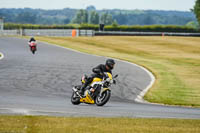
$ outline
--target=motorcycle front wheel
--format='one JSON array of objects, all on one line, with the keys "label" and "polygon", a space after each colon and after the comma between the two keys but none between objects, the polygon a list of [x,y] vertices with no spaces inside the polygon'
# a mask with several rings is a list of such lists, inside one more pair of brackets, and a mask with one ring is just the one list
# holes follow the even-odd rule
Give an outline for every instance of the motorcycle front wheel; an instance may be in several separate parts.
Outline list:
[{"label": "motorcycle front wheel", "polygon": [[80,103],[80,98],[75,94],[77,93],[73,92],[71,98],[71,100],[72,104],[77,105],[81,104]]},{"label": "motorcycle front wheel", "polygon": [[111,91],[109,90],[104,91],[101,95],[99,95],[97,96],[95,100],[96,105],[98,106],[102,106],[106,104],[110,98],[111,94]]}]

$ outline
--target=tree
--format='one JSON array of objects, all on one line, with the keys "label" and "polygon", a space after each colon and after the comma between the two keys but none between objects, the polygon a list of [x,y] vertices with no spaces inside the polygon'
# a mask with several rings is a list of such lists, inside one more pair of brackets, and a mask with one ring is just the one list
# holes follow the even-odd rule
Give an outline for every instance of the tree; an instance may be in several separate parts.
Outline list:
[{"label": "tree", "polygon": [[31,24],[35,24],[36,23],[37,15],[30,12],[22,12],[24,13],[21,13],[17,16],[16,21],[19,23],[29,24],[27,23]]},{"label": "tree", "polygon": [[69,24],[70,23],[70,19],[69,18],[65,18],[64,20],[64,24]]},{"label": "tree", "polygon": [[95,6],[91,6],[93,5],[89,6],[85,9],[88,11],[95,11],[96,10]]},{"label": "tree", "polygon": [[107,25],[111,25],[113,21],[112,15],[107,13],[103,13],[101,16],[100,21],[100,23]]},{"label": "tree", "polygon": [[154,15],[145,14],[147,15],[144,15],[143,21],[144,25],[150,25],[155,24],[155,21],[154,21],[152,16]]},{"label": "tree", "polygon": [[128,19],[127,14],[122,14],[121,12],[119,13],[114,16],[113,15],[113,19],[114,19],[121,25],[126,25],[128,21]]},{"label": "tree", "polygon": [[86,10],[82,10],[82,9],[78,11],[76,15],[72,21],[74,23],[80,24],[87,23],[88,23],[88,12]]},{"label": "tree", "polygon": [[99,24],[99,15],[96,11],[92,11],[90,14],[89,23],[92,24]]},{"label": "tree", "polygon": [[193,10],[200,25],[200,0],[196,0],[196,2]]},{"label": "tree", "polygon": [[115,19],[112,24],[113,27],[117,27],[118,25],[117,21]]},{"label": "tree", "polygon": [[199,24],[198,26],[198,22],[195,21],[191,21],[187,23],[186,26],[193,27],[194,28],[198,28]]}]

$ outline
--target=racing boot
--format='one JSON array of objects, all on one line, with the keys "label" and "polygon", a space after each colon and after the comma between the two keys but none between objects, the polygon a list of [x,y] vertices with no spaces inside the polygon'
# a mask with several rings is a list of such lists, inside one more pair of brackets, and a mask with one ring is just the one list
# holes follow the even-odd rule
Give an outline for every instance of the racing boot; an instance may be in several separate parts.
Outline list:
[{"label": "racing boot", "polygon": [[84,83],[81,87],[79,92],[81,96],[82,95],[83,96],[85,91],[86,85]]},{"label": "racing boot", "polygon": [[93,78],[88,78],[90,79],[87,79],[80,89],[80,94],[83,95],[84,95],[85,90],[87,86],[91,83],[92,79]]}]

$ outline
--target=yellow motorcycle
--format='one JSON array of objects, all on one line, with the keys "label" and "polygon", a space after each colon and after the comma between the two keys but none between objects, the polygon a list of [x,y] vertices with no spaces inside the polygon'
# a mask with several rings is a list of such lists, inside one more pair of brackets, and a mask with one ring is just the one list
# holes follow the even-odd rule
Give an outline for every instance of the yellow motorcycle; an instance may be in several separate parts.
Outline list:
[{"label": "yellow motorcycle", "polygon": [[[106,75],[106,77],[102,79],[97,77],[93,79],[89,86],[87,86],[83,96],[80,93],[80,89],[82,85],[76,86],[75,85],[72,89],[73,91],[71,99],[72,104],[77,105],[81,104],[79,103],[96,104],[98,106],[102,106],[106,104],[109,100],[111,96],[111,91],[109,87],[113,84],[116,84],[116,82],[115,78],[119,77],[116,74],[113,78],[112,74],[107,72]],[[87,77],[88,76],[84,75],[81,80],[82,84],[84,84],[87,79]]]}]

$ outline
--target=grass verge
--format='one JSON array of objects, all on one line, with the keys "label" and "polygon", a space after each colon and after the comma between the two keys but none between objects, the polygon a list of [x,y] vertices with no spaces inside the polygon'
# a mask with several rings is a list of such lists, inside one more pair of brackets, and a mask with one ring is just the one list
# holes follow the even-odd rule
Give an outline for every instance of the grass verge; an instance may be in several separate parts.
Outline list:
[{"label": "grass verge", "polygon": [[150,102],[158,103],[162,103],[170,105],[182,105],[187,106],[200,107],[200,67],[200,38],[188,37],[114,37],[110,36],[108,37],[77,37],[73,38],[69,37],[36,37],[37,40],[44,41],[52,44],[56,44],[61,46],[70,48],[75,49],[79,51],[88,53],[93,54],[107,56],[112,57],[124,60],[141,65],[153,72],[157,79],[155,83],[145,96],[144,99]]},{"label": "grass verge", "polygon": [[44,133],[48,132],[49,133],[53,133],[57,132],[62,133],[115,133],[152,133],[200,133],[200,120],[191,120],[169,119],[140,119],[134,118],[136,119],[128,118],[72,118],[66,117],[63,118],[59,117],[27,116],[0,116],[0,133],[11,133],[9,132],[18,133],[27,133],[25,132],[34,133],[40,132]]}]

